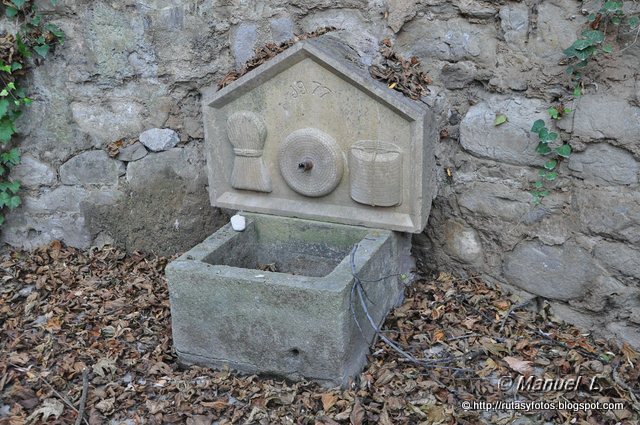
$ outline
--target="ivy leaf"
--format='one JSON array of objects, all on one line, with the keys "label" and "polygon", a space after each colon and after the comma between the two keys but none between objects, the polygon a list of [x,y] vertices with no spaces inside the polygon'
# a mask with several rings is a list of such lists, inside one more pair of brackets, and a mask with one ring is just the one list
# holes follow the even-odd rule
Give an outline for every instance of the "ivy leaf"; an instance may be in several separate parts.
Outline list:
[{"label": "ivy leaf", "polygon": [[9,142],[12,136],[15,132],[12,121],[5,117],[0,120],[0,142],[5,143]]},{"label": "ivy leaf", "polygon": [[533,124],[531,131],[535,133],[539,133],[541,129],[545,128],[545,124],[544,120],[540,119],[537,119]]},{"label": "ivy leaf", "polygon": [[20,153],[18,148],[14,148],[0,155],[0,159],[2,162],[10,167],[19,164],[21,160]]},{"label": "ivy leaf", "polygon": [[541,177],[545,177],[547,175],[547,171],[543,169],[542,169],[538,171],[538,175]]},{"label": "ivy leaf", "polygon": [[556,167],[557,163],[557,161],[555,160],[550,160],[544,164],[544,168],[548,170],[552,170]]},{"label": "ivy leaf", "polygon": [[549,132],[547,135],[546,140],[548,141],[552,141],[557,139],[558,135],[558,133],[553,132]]},{"label": "ivy leaf", "polygon": [[543,184],[543,182],[541,181],[537,181],[534,183],[534,187],[538,189],[542,188]]},{"label": "ivy leaf", "polygon": [[582,33],[582,34],[585,38],[595,44],[599,44],[600,43],[604,40],[605,36],[603,32],[598,30],[587,30]]},{"label": "ivy leaf", "polygon": [[503,124],[508,121],[508,119],[506,115],[502,114],[497,114],[494,122],[494,126],[499,126]]},{"label": "ivy leaf", "polygon": [[19,9],[23,7],[26,2],[26,0],[11,0],[11,4],[12,2],[14,6]]},{"label": "ivy leaf", "polygon": [[574,89],[573,94],[574,97],[579,97],[583,94],[582,93],[581,89],[579,85],[578,84]]},{"label": "ivy leaf", "polygon": [[10,103],[8,99],[4,98],[0,99],[0,119],[4,117],[7,113]]},{"label": "ivy leaf", "polygon": [[539,143],[536,149],[536,152],[542,155],[545,155],[550,153],[551,152],[552,152],[551,148],[544,143]]},{"label": "ivy leaf", "polygon": [[632,28],[630,29],[634,29],[640,25],[640,19],[638,16],[634,16],[628,20],[628,25]]},{"label": "ivy leaf", "polygon": [[0,97],[5,97],[9,95],[9,93],[6,88],[1,91],[0,92]]},{"label": "ivy leaf", "polygon": [[612,53],[613,51],[613,46],[611,45],[606,45],[602,47],[602,51],[605,53]]},{"label": "ivy leaf", "polygon": [[558,174],[556,173],[558,172],[549,172],[543,177],[550,181],[552,181],[556,180]]},{"label": "ivy leaf", "polygon": [[12,18],[16,16],[18,12],[18,9],[14,8],[16,7],[7,6],[5,13],[8,18]]},{"label": "ivy leaf", "polygon": [[594,22],[596,19],[596,14],[594,13],[590,13],[588,17],[588,21],[590,22]]},{"label": "ivy leaf", "polygon": [[18,194],[17,193],[20,189],[21,186],[19,181],[12,181],[14,182],[6,183],[6,188],[14,194]]},{"label": "ivy leaf", "polygon": [[582,51],[590,47],[594,44],[591,40],[585,39],[578,39],[573,43],[571,47],[577,51]]},{"label": "ivy leaf", "polygon": [[569,144],[565,144],[555,149],[557,154],[562,157],[567,158],[570,156],[571,152],[572,152],[571,147]]},{"label": "ivy leaf", "polygon": [[10,196],[7,192],[3,191],[1,192],[0,193],[0,208],[2,208],[7,205],[10,199]]},{"label": "ivy leaf", "polygon": [[622,8],[622,4],[621,2],[611,1],[606,1],[601,9],[601,11],[606,12],[614,12],[621,9]]},{"label": "ivy leaf", "polygon": [[21,64],[17,62],[13,62],[11,65],[11,70],[12,72],[18,70],[22,69],[23,68],[22,64]]},{"label": "ivy leaf", "polygon": [[50,46],[47,44],[40,44],[42,45],[38,45],[33,48],[36,53],[43,58],[46,58],[50,50]]},{"label": "ivy leaf", "polygon": [[7,203],[6,204],[8,208],[12,210],[13,209],[17,208],[21,203],[21,200],[19,196],[15,196],[10,197]]}]

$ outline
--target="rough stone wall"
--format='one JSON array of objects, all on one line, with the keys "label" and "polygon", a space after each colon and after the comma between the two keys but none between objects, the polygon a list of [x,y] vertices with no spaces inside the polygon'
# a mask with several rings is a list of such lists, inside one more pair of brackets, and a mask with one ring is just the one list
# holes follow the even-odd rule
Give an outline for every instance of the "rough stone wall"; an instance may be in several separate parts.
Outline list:
[{"label": "rough stone wall", "polygon": [[[439,190],[426,231],[414,238],[414,253],[424,267],[480,276],[506,285],[523,295],[532,294],[549,299],[556,315],[640,347],[640,192],[637,185],[640,154],[640,44],[598,63],[586,83],[586,94],[571,106],[576,112],[559,124],[570,134],[575,154],[562,165],[554,192],[538,207],[532,205],[528,190],[543,160],[533,151],[537,143],[529,129],[536,118],[546,118],[545,109],[568,89],[561,51],[577,37],[586,19],[583,11],[598,8],[598,1],[550,0],[501,1],[451,0],[282,0],[278,1],[210,0],[65,0],[54,9],[42,3],[43,8],[67,34],[67,43],[29,76],[36,100],[20,124],[24,161],[13,173],[28,187],[22,207],[14,212],[2,230],[2,238],[11,245],[31,248],[57,238],[75,246],[86,247],[112,242],[126,247],[166,254],[186,250],[212,232],[223,220],[223,215],[208,206],[202,149],[202,130],[199,89],[209,86],[251,57],[253,48],[326,25],[344,29],[344,40],[358,51],[366,65],[376,61],[379,41],[390,37],[400,54],[417,56],[434,81],[424,101],[434,109],[441,134],[437,147]],[[106,145],[121,138],[138,138],[144,130],[170,127],[180,138],[155,147],[137,144],[115,159],[106,155]],[[493,124],[496,113],[506,114],[508,122],[496,128]],[[620,42],[632,41],[633,34]]]}]

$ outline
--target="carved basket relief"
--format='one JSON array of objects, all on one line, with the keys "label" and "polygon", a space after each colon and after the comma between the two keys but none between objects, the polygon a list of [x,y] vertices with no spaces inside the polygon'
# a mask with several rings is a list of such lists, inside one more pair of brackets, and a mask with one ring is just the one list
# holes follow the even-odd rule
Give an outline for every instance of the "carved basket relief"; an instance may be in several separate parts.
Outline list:
[{"label": "carved basket relief", "polygon": [[400,148],[393,144],[374,140],[358,141],[351,147],[349,155],[350,179],[350,188],[352,200],[367,205],[386,207],[398,205],[402,202],[402,154]]}]

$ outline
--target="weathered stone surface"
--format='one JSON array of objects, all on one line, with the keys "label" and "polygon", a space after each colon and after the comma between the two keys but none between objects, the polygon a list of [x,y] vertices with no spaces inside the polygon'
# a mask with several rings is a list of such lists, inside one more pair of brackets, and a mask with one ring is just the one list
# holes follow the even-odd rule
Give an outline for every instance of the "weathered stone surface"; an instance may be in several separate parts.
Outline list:
[{"label": "weathered stone surface", "polygon": [[445,239],[445,249],[449,255],[465,263],[473,263],[482,259],[482,244],[479,236],[476,230],[454,220],[449,220],[445,225],[444,235]]},{"label": "weathered stone surface", "polygon": [[579,177],[595,183],[608,185],[615,184],[626,185],[638,183],[638,175],[639,167],[633,156],[625,150],[613,147],[607,144],[598,144],[589,147],[583,152],[573,154],[568,162],[568,167]]},{"label": "weathered stone surface", "polygon": [[107,153],[101,150],[94,150],[81,153],[72,158],[60,167],[60,179],[63,184],[68,185],[88,185],[92,184],[115,185],[118,183],[118,178],[125,173],[125,168],[123,163],[117,160],[110,158]]},{"label": "weathered stone surface", "polygon": [[[529,40],[528,47],[529,52],[534,52],[540,57],[546,60],[552,60],[552,58],[560,58],[564,57],[562,52],[565,48],[569,47],[582,29],[584,21],[577,19],[573,19],[577,12],[574,0],[555,0],[542,2],[537,6],[537,28],[533,37]],[[562,70],[559,66],[557,71],[561,72]],[[548,61],[544,66],[548,66]]]},{"label": "weathered stone surface", "polygon": [[411,20],[416,14],[418,5],[415,0],[388,0],[388,24],[395,34],[397,33],[407,21]]},{"label": "weathered stone surface", "polygon": [[288,16],[276,18],[271,20],[270,25],[272,38],[274,42],[278,43],[286,41],[292,39],[294,36],[294,31],[295,25],[293,20]]},{"label": "weathered stone surface", "polygon": [[119,190],[105,188],[92,190],[71,186],[61,186],[38,197],[27,196],[23,200],[23,205],[17,210],[18,214],[10,214],[6,223],[3,227],[2,237],[3,241],[13,246],[31,249],[47,244],[56,239],[75,247],[87,248],[91,245],[92,234],[86,224],[82,208],[83,203],[88,204],[91,209],[97,206],[107,207],[120,200],[123,194]]},{"label": "weathered stone surface", "polygon": [[597,189],[585,189],[576,190],[574,204],[577,209],[580,222],[586,231],[627,241],[635,244],[640,243],[640,192],[623,190],[618,191]]},{"label": "weathered stone surface", "polygon": [[434,58],[445,61],[454,62],[468,60],[492,69],[495,65],[497,44],[495,28],[487,26],[475,25],[462,18],[456,18],[445,21],[431,20],[423,17],[415,19],[406,25],[404,29],[397,37],[397,47],[402,50],[418,56],[426,64],[432,62]]},{"label": "weathered stone surface", "polygon": [[54,184],[57,180],[57,175],[54,169],[50,166],[40,161],[29,155],[24,155],[21,159],[21,163],[12,169],[10,175],[11,180],[15,180],[20,181],[21,185],[27,187],[49,186]]},{"label": "weathered stone surface", "polygon": [[506,255],[503,270],[507,282],[531,293],[547,298],[562,300],[567,300],[581,297],[598,276],[597,270],[593,264],[592,259],[585,250],[571,243],[567,243],[562,246],[549,246],[533,241],[521,242],[512,252]]},{"label": "weathered stone surface", "polygon": [[499,14],[500,17],[501,27],[504,33],[505,41],[511,46],[523,47],[526,41],[529,22],[529,7],[525,4],[518,3],[516,4],[509,4],[501,7]]},{"label": "weathered stone surface", "polygon": [[[479,103],[471,107],[462,121],[460,128],[460,142],[463,148],[474,155],[481,157],[517,165],[540,165],[542,161],[539,154],[534,151],[538,143],[537,136],[530,131],[532,122],[537,119],[545,117],[545,104],[538,100],[521,98],[506,99],[495,97],[487,101]],[[494,122],[498,114],[507,115],[508,121],[500,126],[495,126]]]},{"label": "weathered stone surface", "polygon": [[472,63],[474,62],[464,61],[453,63],[452,64],[446,63],[443,66],[441,72],[442,79],[446,88],[453,89],[459,89],[467,87],[470,82],[474,80],[478,72],[476,66]]},{"label": "weathered stone surface", "polygon": [[640,108],[632,106],[623,98],[601,94],[590,94],[581,97],[576,107],[573,127],[575,135],[588,139],[615,139],[624,144],[637,143],[640,132]]},{"label": "weathered stone surface", "polygon": [[464,187],[462,192],[458,198],[459,206],[477,216],[492,217],[498,217],[502,219],[517,222],[524,219],[531,209],[530,202],[530,194],[521,190],[512,188],[505,184],[497,182],[496,183],[479,182]]},{"label": "weathered stone surface", "polygon": [[[289,218],[252,215],[245,232],[235,232],[227,225],[166,267],[171,306],[173,341],[181,361],[220,368],[229,367],[248,373],[271,373],[291,379],[309,378],[331,385],[345,385],[351,376],[359,373],[365,363],[369,344],[375,335],[369,326],[356,327],[349,305],[353,276],[348,258],[353,245],[358,244],[355,260],[356,273],[364,279],[382,276],[396,276],[385,280],[383,284],[365,285],[371,316],[376,323],[381,323],[388,312],[402,298],[402,286],[397,277],[403,271],[398,263],[401,247],[409,239],[399,233]],[[257,264],[277,264],[279,273],[256,270]],[[359,323],[367,323],[361,309],[356,308]]]},{"label": "weathered stone surface", "polygon": [[609,268],[628,276],[640,279],[640,251],[632,248],[626,244],[617,242],[599,241],[596,245],[594,251],[594,256]]},{"label": "weathered stone surface", "polygon": [[176,146],[180,140],[178,135],[173,129],[161,129],[156,128],[147,130],[140,134],[139,141],[150,150],[156,152],[164,151],[172,148]]},{"label": "weathered stone surface", "polygon": [[235,59],[236,68],[241,68],[254,54],[254,50],[258,40],[258,28],[255,23],[247,22],[243,22],[234,29],[231,34],[231,40],[232,52]]},{"label": "weathered stone surface", "polygon": [[122,246],[131,251],[142,250],[163,255],[170,255],[188,250],[201,241],[224,223],[226,218],[220,211],[210,207],[206,187],[206,174],[204,168],[204,154],[200,145],[195,143],[191,143],[182,148],[176,148],[160,153],[152,153],[137,161],[128,163],[126,179],[129,189],[127,196],[120,199],[114,206],[92,208],[86,203],[83,209],[91,235],[97,235],[103,232],[113,239],[118,246]]},{"label": "weathered stone surface", "polygon": [[120,150],[120,151],[116,158],[121,161],[127,162],[131,162],[136,161],[145,157],[149,153],[141,142],[136,142],[127,146]]},{"label": "weathered stone surface", "polygon": [[142,129],[141,117],[143,113],[144,107],[140,104],[136,102],[121,100],[110,102],[104,105],[98,105],[75,102],[71,106],[73,117],[80,130],[88,134],[95,140],[98,145],[103,146],[111,142],[124,137],[136,137]]},{"label": "weathered stone surface", "polygon": [[640,326],[635,326],[628,324],[630,323],[620,321],[620,322],[611,323],[607,324],[606,329],[609,334],[613,334],[618,341],[625,341],[629,343],[631,347],[637,350],[640,350]]}]

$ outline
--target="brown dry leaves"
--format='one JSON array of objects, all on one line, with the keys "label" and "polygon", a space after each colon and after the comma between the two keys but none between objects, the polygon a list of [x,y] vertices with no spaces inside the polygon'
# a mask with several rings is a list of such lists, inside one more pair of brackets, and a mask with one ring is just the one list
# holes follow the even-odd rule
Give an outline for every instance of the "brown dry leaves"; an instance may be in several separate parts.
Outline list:
[{"label": "brown dry leaves", "polygon": [[378,64],[370,66],[370,73],[373,78],[385,82],[389,88],[400,92],[414,100],[417,100],[428,93],[427,85],[433,82],[425,73],[420,70],[420,61],[414,56],[408,59],[404,58],[393,50],[391,40],[385,39],[382,43],[380,50],[382,57],[382,61]]},{"label": "brown dry leaves", "polygon": [[318,37],[332,31],[336,31],[336,27],[323,27],[310,32],[295,36],[294,38],[278,44],[274,43],[269,43],[259,48],[255,49],[255,55],[248,61],[247,61],[242,69],[238,71],[232,71],[226,74],[218,84],[218,89],[221,89],[250,71],[258,67],[300,41]]},{"label": "brown dry leaves", "polygon": [[475,279],[459,281],[444,273],[436,280],[422,280],[409,289],[405,303],[388,316],[386,334],[420,358],[455,358],[442,368],[428,369],[409,363],[381,343],[375,346],[368,366],[348,390],[328,389],[307,382],[291,383],[195,367],[179,368],[171,346],[169,302],[163,272],[167,259],[124,254],[114,248],[84,252],[55,244],[31,253],[14,253],[0,262],[0,424],[49,423],[75,423],[76,415],[63,398],[77,408],[82,390],[82,370],[87,367],[90,379],[86,416],[89,423],[174,424],[206,425],[217,424],[298,424],[321,425],[350,424],[507,424],[525,412],[465,412],[459,407],[463,401],[515,400],[514,394],[497,388],[498,376],[518,376],[529,371],[533,376],[567,378],[581,374],[586,382],[595,377],[602,390],[517,395],[518,400],[623,401],[626,409],[618,411],[549,411],[529,413],[530,423],[635,424],[640,420],[637,401],[640,395],[638,354],[628,345],[619,350],[615,346],[583,336],[577,329],[545,318],[546,311],[515,310],[499,333],[505,315],[515,305],[510,298]]}]

